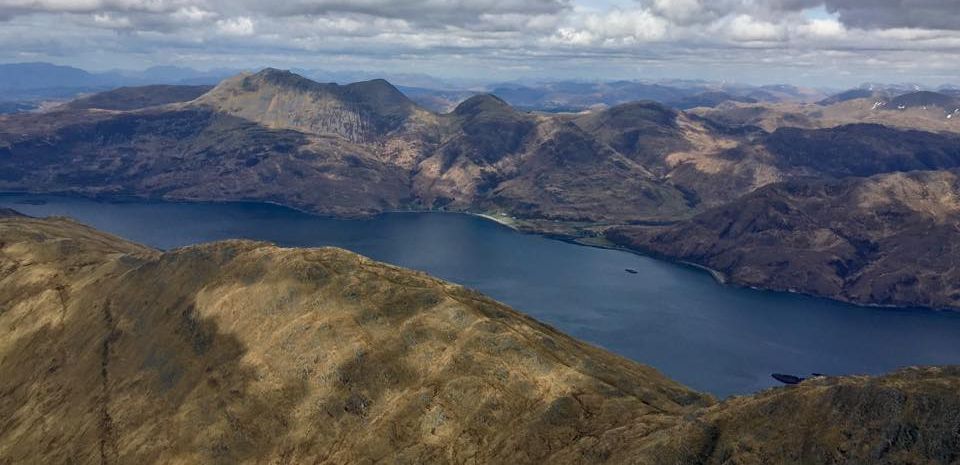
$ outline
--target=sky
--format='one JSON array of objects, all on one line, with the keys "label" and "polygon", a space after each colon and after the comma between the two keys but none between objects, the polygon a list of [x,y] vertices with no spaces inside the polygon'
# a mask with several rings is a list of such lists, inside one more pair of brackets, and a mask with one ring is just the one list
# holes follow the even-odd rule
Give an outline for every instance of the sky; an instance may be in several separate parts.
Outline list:
[{"label": "sky", "polygon": [[204,69],[221,68],[254,69],[265,66],[306,69],[382,71],[386,73],[420,73],[447,78],[501,80],[524,79],[560,80],[665,79],[700,79],[758,84],[779,83],[838,88],[868,82],[939,84],[960,84],[960,0],[0,0],[0,63],[43,61],[95,70],[139,69],[166,64]]}]

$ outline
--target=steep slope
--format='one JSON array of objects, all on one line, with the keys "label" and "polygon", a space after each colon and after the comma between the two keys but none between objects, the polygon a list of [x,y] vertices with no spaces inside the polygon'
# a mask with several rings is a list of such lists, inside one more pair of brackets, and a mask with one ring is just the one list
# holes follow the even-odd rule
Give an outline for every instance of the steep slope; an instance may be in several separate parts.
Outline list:
[{"label": "steep slope", "polygon": [[686,211],[687,206],[681,192],[656,180],[642,165],[608,148],[568,119],[519,112],[498,98],[490,95],[479,95],[464,101],[450,116],[450,135],[433,154],[422,162],[414,180],[414,189],[427,205],[504,211],[523,218],[590,222],[631,221],[671,215]]},{"label": "steep slope", "polygon": [[618,243],[716,269],[738,284],[776,290],[792,290],[859,303],[960,309],[960,270],[955,266],[960,258],[960,180],[955,172],[931,172],[898,173],[828,182],[796,180],[767,186],[729,204],[705,212],[688,221],[660,228],[621,228],[608,231],[608,237]]},{"label": "steep slope", "polygon": [[637,164],[649,170],[661,181],[682,192],[690,212],[725,203],[764,185],[780,180],[783,175],[770,161],[768,154],[751,139],[751,132],[728,128],[653,102],[636,102],[581,116],[575,119],[576,124],[600,141]]},{"label": "steep slope", "polygon": [[270,129],[250,121],[200,108],[161,108],[116,114],[93,111],[70,111],[13,118],[0,131],[0,190],[73,192],[88,195],[124,195],[186,200],[256,200],[277,202],[318,213],[350,216],[374,213],[405,204],[410,194],[406,174],[368,148],[339,138],[313,136],[290,130]]},{"label": "steep slope", "polygon": [[758,463],[953,463],[958,455],[960,371],[953,369],[910,370],[879,379],[855,378],[820,379],[718,404],[667,379],[655,371],[578,342],[474,292],[417,273],[380,264],[339,249],[282,249],[263,243],[236,241],[190,247],[162,254],[62,219],[5,218],[0,219],[0,443],[0,460],[6,463],[216,464],[305,463],[380,463],[589,464]]},{"label": "steep slope", "polygon": [[291,129],[318,135],[331,134],[343,137],[353,142],[374,142],[418,119],[430,119],[431,114],[419,108],[402,93],[383,79],[341,86],[336,84],[320,84],[290,72],[268,68],[256,74],[245,74],[226,80],[198,100],[195,104],[208,106],[220,112],[260,123],[271,128]]},{"label": "steep slope", "polygon": [[66,104],[69,109],[96,109],[125,111],[141,109],[156,106],[190,101],[199,97],[212,89],[212,86],[164,85],[152,85],[136,87],[124,87],[79,98]]},{"label": "steep slope", "polygon": [[108,463],[368,463],[385,460],[403,463],[563,463],[600,462],[594,448],[600,437],[625,424],[646,432],[662,428],[690,409],[710,403],[709,397],[689,391],[652,370],[580,343],[476,293],[426,276],[377,263],[339,249],[291,250],[253,242],[227,242],[158,253],[64,220],[4,219],[0,221],[0,303],[0,361],[0,457],[11,463],[103,462]]},{"label": "steep slope", "polygon": [[799,170],[801,174],[809,174],[838,177],[849,176],[869,176],[888,172],[949,169],[960,167],[960,135],[950,134],[938,134],[914,130],[901,130],[874,124],[856,124],[827,129],[809,130],[782,127],[763,139],[763,145],[775,156],[775,163],[783,169],[791,171]]},{"label": "steep slope", "polygon": [[960,368],[908,369],[882,378],[820,378],[807,381],[794,389],[771,390],[754,396],[733,399],[705,411],[695,419],[660,434],[661,438],[644,446],[657,457],[649,463],[664,464],[694,463],[708,465],[732,464],[751,465],[782,464],[864,464],[883,465],[906,464],[953,464],[960,461],[960,438],[957,434],[960,398],[957,394]]},{"label": "steep slope", "polygon": [[602,111],[590,113],[575,120],[576,124],[602,142],[633,160],[647,167],[658,167],[664,165],[666,156],[671,153],[689,148],[690,144],[683,138],[679,112],[657,103],[647,101],[621,105]]},{"label": "steep slope", "polygon": [[919,91],[898,96],[892,99],[886,108],[889,110],[898,109],[904,109],[920,107],[926,109],[932,107],[938,108],[948,113],[952,113],[956,109],[960,108],[960,99],[954,96],[939,92],[923,91]]}]

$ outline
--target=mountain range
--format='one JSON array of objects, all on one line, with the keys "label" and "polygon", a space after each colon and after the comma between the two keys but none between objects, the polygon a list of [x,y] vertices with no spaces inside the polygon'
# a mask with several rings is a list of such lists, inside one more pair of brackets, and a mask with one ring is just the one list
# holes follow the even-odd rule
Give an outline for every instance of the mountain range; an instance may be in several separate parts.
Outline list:
[{"label": "mountain range", "polygon": [[161,252],[111,236],[63,218],[33,219],[4,209],[0,213],[0,433],[0,459],[5,463],[215,464],[292,463],[677,464],[850,464],[955,463],[958,459],[960,371],[956,368],[912,368],[879,378],[816,376],[798,384],[721,402],[671,381],[655,370],[582,343],[478,293],[422,274],[379,263],[340,249],[286,249],[260,242],[228,241]]},{"label": "mountain range", "polygon": [[[623,246],[713,268],[735,284],[798,291],[865,304],[960,308],[960,292],[951,278],[958,249],[950,232],[960,225],[954,176],[960,165],[960,119],[928,105],[950,94],[913,93],[895,97],[904,110],[876,104],[876,95],[853,94],[809,103],[732,102],[685,112],[654,101],[638,101],[574,113],[527,112],[492,94],[473,95],[448,112],[426,110],[384,79],[344,85],[319,83],[287,71],[268,69],[230,77],[212,88],[175,86],[116,90],[43,112],[0,117],[0,190],[73,193],[94,196],[133,196],[181,200],[246,200],[275,202],[322,215],[361,216],[396,210],[465,211],[492,215],[519,228],[609,246]],[[764,92],[792,92],[781,85]],[[803,252],[779,258],[784,249]]]}]

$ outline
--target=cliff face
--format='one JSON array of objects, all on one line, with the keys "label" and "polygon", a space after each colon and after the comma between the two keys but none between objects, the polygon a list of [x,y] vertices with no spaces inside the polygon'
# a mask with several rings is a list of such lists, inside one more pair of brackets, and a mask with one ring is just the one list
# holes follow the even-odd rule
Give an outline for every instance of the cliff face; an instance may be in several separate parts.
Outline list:
[{"label": "cliff face", "polygon": [[427,112],[420,109],[401,92],[385,81],[378,80],[345,85],[318,83],[289,72],[269,68],[255,74],[243,74],[224,81],[197,100],[194,104],[209,106],[217,111],[260,123],[271,128],[293,129],[312,134],[341,136],[353,142],[373,142],[400,128],[410,119]]},{"label": "cliff face", "polygon": [[10,216],[0,219],[0,449],[0,463],[377,463],[614,463],[870,463],[953,463],[958,451],[960,373],[952,369],[911,370],[885,378],[820,379],[718,404],[644,367],[575,340],[476,293],[421,274],[374,262],[340,249],[281,249],[265,243],[230,241],[162,253],[103,234],[64,219],[42,220]]}]

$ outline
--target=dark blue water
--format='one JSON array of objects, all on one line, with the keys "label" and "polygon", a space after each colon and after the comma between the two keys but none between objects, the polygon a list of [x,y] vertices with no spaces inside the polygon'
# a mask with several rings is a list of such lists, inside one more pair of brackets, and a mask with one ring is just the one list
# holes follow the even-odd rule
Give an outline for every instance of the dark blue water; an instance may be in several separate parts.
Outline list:
[{"label": "dark blue water", "polygon": [[[960,364],[960,313],[862,308],[808,297],[719,286],[706,272],[624,252],[585,247],[518,232],[481,218],[451,214],[390,214],[367,220],[339,220],[319,218],[280,207],[260,204],[201,204],[142,202],[105,202],[50,196],[0,195],[0,205],[35,216],[66,215],[98,228],[154,247],[167,248],[228,238],[268,240],[286,246],[340,246],[375,259],[423,271],[474,288],[573,335],[660,370],[687,385],[722,396],[752,392],[775,384],[770,373],[880,374],[903,366]],[[639,274],[626,274],[625,268],[637,269]]]}]

